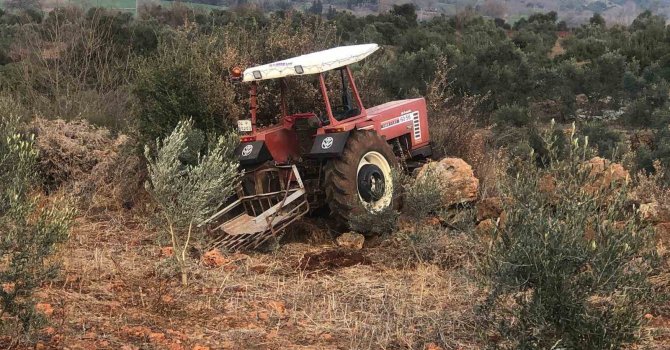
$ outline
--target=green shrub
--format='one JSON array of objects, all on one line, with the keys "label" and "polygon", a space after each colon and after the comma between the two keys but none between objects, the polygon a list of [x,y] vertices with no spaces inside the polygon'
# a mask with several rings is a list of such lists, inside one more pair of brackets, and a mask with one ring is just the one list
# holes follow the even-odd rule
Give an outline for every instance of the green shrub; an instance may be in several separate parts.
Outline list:
[{"label": "green shrub", "polygon": [[[607,188],[592,192],[583,190],[590,182],[589,169],[581,165],[588,157],[587,143],[574,137],[574,128],[565,158],[558,158],[551,144],[555,142],[550,129],[543,138],[550,157],[547,167],[539,168],[532,162],[523,163],[503,188],[507,217],[504,224],[496,232],[496,238],[486,265],[487,275],[490,279],[490,295],[483,308],[491,329],[500,336],[498,346],[502,348],[529,349],[533,348],[600,349],[614,349],[635,342],[643,317],[651,302],[647,278],[653,269],[655,252],[650,230],[641,228],[634,212],[626,207],[626,186]],[[539,190],[540,184],[549,175],[556,182],[556,189],[551,192]]]},{"label": "green shrub", "polygon": [[[651,174],[655,172],[654,161],[659,161],[663,167],[667,168],[670,167],[670,129],[666,128],[663,128],[656,131],[654,135],[654,143],[651,149],[645,146],[638,148],[635,154],[635,158],[636,170],[640,171],[644,171]],[[666,173],[665,176],[667,182],[670,183],[670,174]]]},{"label": "green shrub", "polygon": [[169,135],[183,118],[191,118],[195,128],[205,131],[219,131],[232,121],[228,118],[230,112],[224,108],[223,102],[228,100],[226,94],[230,92],[230,88],[224,80],[222,68],[216,62],[221,43],[214,38],[203,36],[192,39],[187,32],[178,32],[171,36],[164,35],[161,39],[155,56],[140,60],[137,69],[137,74],[133,88],[133,92],[138,101],[136,111],[138,129],[142,143],[151,143],[155,140]]},{"label": "green shrub", "polygon": [[[237,161],[234,155],[234,149],[237,143],[237,136],[231,133],[217,138],[211,145],[207,153],[202,155],[196,150],[188,148],[194,144],[188,140],[194,134],[193,121],[180,121],[173,132],[161,141],[156,141],[154,155],[150,146],[145,147],[149,180],[145,185],[161,212],[161,219],[164,225],[164,238],[172,243],[175,259],[180,268],[182,284],[187,285],[187,254],[199,225],[216,211],[233,192],[239,178]],[[184,160],[195,161],[188,165]],[[193,159],[194,150],[197,156]],[[201,147],[196,142],[196,147]]]},{"label": "green shrub", "polygon": [[533,151],[534,159],[538,165],[545,166],[551,162],[553,158],[561,159],[565,158],[567,150],[569,147],[567,138],[562,130],[554,129],[552,119],[551,140],[549,144],[546,140],[546,138],[542,133],[542,131],[536,128],[530,128],[528,131],[528,139],[530,147]]},{"label": "green shrub", "polygon": [[588,138],[590,144],[596,148],[599,156],[609,159],[613,159],[620,156],[625,153],[625,143],[623,143],[623,138],[620,132],[614,130],[598,122],[594,122],[582,126],[579,133]]},{"label": "green shrub", "polygon": [[494,120],[498,123],[504,125],[508,125],[518,127],[522,127],[530,125],[533,122],[533,118],[527,108],[516,104],[506,105],[499,108],[494,114]]},{"label": "green shrub", "polygon": [[47,281],[55,276],[58,261],[51,258],[58,244],[66,240],[69,229],[73,221],[74,211],[64,200],[45,205],[40,197],[34,194],[37,154],[34,144],[34,136],[21,132],[18,117],[8,112],[6,101],[0,103],[0,173],[0,258],[3,262],[0,272],[0,305],[2,309],[0,316],[6,314],[14,317],[0,317],[0,324],[6,332],[19,324],[23,331],[28,333],[42,322],[35,310],[34,291]]},{"label": "green shrub", "polygon": [[402,213],[408,217],[412,222],[420,222],[426,219],[430,214],[434,214],[443,208],[442,195],[439,183],[444,180],[438,179],[438,175],[434,168],[427,167],[424,173],[412,179],[405,180],[403,184],[403,202]]}]

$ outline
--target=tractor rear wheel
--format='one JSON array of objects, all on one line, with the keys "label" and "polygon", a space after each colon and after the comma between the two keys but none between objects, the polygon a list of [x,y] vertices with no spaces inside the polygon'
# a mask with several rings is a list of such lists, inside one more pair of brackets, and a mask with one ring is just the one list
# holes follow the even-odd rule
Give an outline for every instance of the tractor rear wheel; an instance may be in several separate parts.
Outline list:
[{"label": "tractor rear wheel", "polygon": [[372,212],[379,212],[390,207],[397,208],[398,202],[394,197],[395,192],[392,174],[392,170],[398,166],[398,161],[390,145],[380,136],[376,133],[371,131],[353,131],[350,136],[341,157],[330,159],[325,166],[325,180],[324,184],[327,202],[330,208],[331,216],[339,226],[347,226],[351,215],[361,214],[365,211]]}]

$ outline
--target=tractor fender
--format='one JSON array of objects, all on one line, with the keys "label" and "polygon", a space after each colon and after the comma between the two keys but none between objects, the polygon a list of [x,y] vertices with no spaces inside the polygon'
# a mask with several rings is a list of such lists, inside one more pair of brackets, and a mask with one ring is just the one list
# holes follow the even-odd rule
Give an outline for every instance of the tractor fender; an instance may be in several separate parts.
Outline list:
[{"label": "tractor fender", "polygon": [[310,152],[306,157],[315,158],[329,158],[341,156],[343,152],[351,131],[345,131],[345,132],[321,134],[315,136],[314,142]]},{"label": "tractor fender", "polygon": [[235,154],[239,161],[241,166],[255,164],[264,162],[273,159],[267,147],[263,141],[253,141],[251,142],[244,142],[237,146],[235,150]]}]

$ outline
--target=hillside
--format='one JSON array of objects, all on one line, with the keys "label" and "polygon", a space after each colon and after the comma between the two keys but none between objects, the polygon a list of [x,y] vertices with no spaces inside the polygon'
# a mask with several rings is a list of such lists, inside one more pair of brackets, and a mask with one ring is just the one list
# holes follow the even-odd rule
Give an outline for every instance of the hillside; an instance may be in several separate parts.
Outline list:
[{"label": "hillside", "polygon": [[[165,0],[42,0],[41,3],[43,8],[47,11],[57,6],[68,5],[72,5],[86,7],[99,7],[135,13],[137,6],[142,6],[159,4],[165,6],[170,6],[176,3],[178,1]],[[225,6],[221,6],[185,1],[179,1],[182,4],[192,8],[206,10],[218,8],[225,8]],[[5,0],[0,0],[0,7],[4,6]]]},{"label": "hillside", "polygon": [[[454,15],[461,12],[471,10],[483,15],[495,18],[502,18],[511,23],[535,13],[554,11],[570,26],[576,26],[586,22],[595,13],[601,14],[609,23],[630,24],[637,15],[647,9],[670,18],[670,0],[651,1],[647,0],[590,0],[586,1],[564,0],[555,1],[547,0],[417,0],[410,1],[400,0],[391,0],[371,1],[363,0],[353,1],[331,0],[320,2],[325,10],[332,6],[336,9],[346,10],[361,16],[390,10],[391,6],[412,3],[417,6],[419,19],[427,19],[440,14]],[[309,9],[315,1],[307,0],[286,1],[282,0],[256,1],[214,0],[186,0],[181,3],[193,8],[204,9],[225,8],[242,4],[252,4],[268,11],[290,8],[305,10]],[[48,10],[60,4],[73,4],[87,7],[96,6],[124,11],[134,12],[137,6],[156,4],[168,6],[177,1],[163,0],[41,0],[43,7]],[[7,0],[0,0],[1,5]]]},{"label": "hillside", "polygon": [[513,23],[474,11],[424,18],[425,11],[405,3],[376,14],[371,5],[349,6],[371,15],[360,16],[315,2],[305,11],[284,11],[296,3],[279,2],[214,11],[194,11],[181,6],[145,6],[137,16],[109,9],[129,2],[106,2],[109,8],[71,6],[54,12],[17,8],[0,12],[0,349],[248,350],[507,349],[668,349],[670,337],[670,27],[660,12],[643,11],[628,25],[614,25],[601,15],[568,29],[556,11],[534,13]]}]

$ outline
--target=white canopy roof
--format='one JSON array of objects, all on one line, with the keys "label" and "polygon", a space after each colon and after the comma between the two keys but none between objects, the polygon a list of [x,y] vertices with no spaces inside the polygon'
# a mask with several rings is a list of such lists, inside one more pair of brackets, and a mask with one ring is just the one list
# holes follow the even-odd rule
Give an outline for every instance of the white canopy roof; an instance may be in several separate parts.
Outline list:
[{"label": "white canopy roof", "polygon": [[312,74],[316,74],[351,64],[360,61],[374,52],[380,47],[376,44],[363,44],[337,47],[292,58],[272,63],[246,69],[243,74],[243,81],[245,82],[279,78],[297,75]]}]

